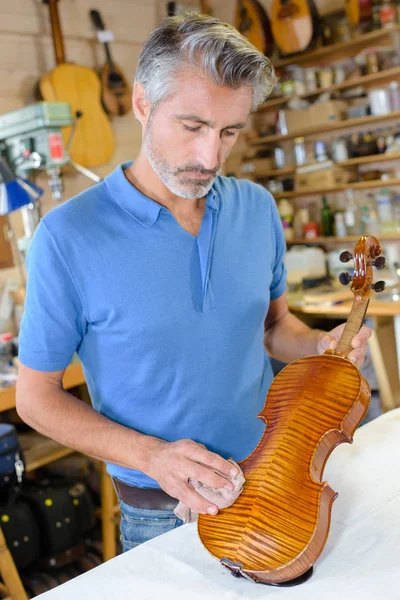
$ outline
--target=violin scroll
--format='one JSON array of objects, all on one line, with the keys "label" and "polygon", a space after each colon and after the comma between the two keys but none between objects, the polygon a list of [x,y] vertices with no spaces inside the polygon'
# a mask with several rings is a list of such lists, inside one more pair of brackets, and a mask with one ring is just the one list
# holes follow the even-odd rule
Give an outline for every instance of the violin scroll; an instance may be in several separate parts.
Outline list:
[{"label": "violin scroll", "polygon": [[351,290],[359,297],[368,298],[371,289],[377,292],[381,292],[385,289],[386,285],[384,281],[380,281],[373,283],[373,267],[380,269],[386,267],[386,260],[382,253],[382,249],[377,239],[373,236],[362,236],[358,241],[355,247],[354,252],[344,251],[340,254],[340,262],[347,263],[354,258],[354,272],[352,275],[347,272],[340,273],[339,280],[342,285],[347,285],[352,281]]}]

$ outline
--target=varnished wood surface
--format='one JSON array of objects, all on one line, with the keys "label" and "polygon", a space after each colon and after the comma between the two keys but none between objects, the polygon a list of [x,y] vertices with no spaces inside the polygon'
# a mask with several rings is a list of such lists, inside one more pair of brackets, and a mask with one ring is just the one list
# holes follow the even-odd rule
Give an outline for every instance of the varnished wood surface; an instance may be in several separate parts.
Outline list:
[{"label": "varnished wood surface", "polygon": [[[114,135],[109,121],[101,105],[101,87],[99,79],[93,70],[83,66],[66,63],[59,65],[48,74],[43,76],[43,87],[41,79],[40,88],[41,93],[45,101],[49,98],[70,103],[73,114],[80,110],[83,116],[79,120],[69,153],[73,161],[87,167],[99,166],[109,161],[113,154],[115,148]],[[63,132],[65,145],[67,145],[73,127],[64,127]]]},{"label": "varnished wood surface", "polygon": [[324,548],[329,530],[331,506],[337,494],[322,479],[325,464],[333,448],[341,442],[350,441],[355,430],[368,409],[370,393],[368,384],[349,360],[332,355],[322,355],[299,360],[285,368],[275,379],[270,389],[265,407],[260,416],[266,423],[266,432],[252,455],[240,463],[246,479],[244,490],[232,507],[221,510],[216,516],[199,515],[198,530],[202,542],[212,555],[218,559],[226,558],[243,565],[244,571],[256,580],[268,582],[283,582],[301,575],[314,563]]}]

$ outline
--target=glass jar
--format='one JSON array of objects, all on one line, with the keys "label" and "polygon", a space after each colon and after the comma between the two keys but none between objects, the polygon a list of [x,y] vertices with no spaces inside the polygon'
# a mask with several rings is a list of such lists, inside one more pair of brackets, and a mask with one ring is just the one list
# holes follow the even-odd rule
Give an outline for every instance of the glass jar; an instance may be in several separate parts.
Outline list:
[{"label": "glass jar", "polygon": [[334,67],[334,83],[336,84],[340,84],[344,82],[346,78],[346,71],[344,65],[339,64]]},{"label": "glass jar", "polygon": [[283,169],[286,165],[285,154],[284,149],[278,146],[274,148],[274,157],[275,165],[277,169]]},{"label": "glass jar", "polygon": [[379,71],[378,56],[376,51],[368,51],[366,57],[366,64],[367,74],[375,73]]},{"label": "glass jar", "polygon": [[303,69],[297,66],[293,66],[291,70],[292,76],[292,78],[294,82],[295,94],[297,95],[301,95],[306,93],[306,89],[305,78]]},{"label": "glass jar", "polygon": [[318,87],[317,77],[317,73],[316,69],[312,68],[310,68],[305,70],[305,82],[306,90],[307,92],[311,92],[315,91]]},{"label": "glass jar", "polygon": [[396,2],[393,0],[383,0],[380,10],[379,15],[381,26],[383,28],[388,28],[395,27],[397,22],[397,17]]},{"label": "glass jar", "polygon": [[316,141],[314,145],[314,152],[315,160],[318,162],[324,162],[328,160],[328,157],[325,142],[321,141]]},{"label": "glass jar", "polygon": [[294,139],[294,150],[295,164],[298,166],[305,165],[307,162],[306,147],[305,149],[304,137],[298,137]]},{"label": "glass jar", "polygon": [[341,162],[347,160],[349,156],[346,140],[345,138],[339,138],[332,141],[332,157],[335,162]]},{"label": "glass jar", "polygon": [[291,73],[288,73],[282,78],[281,83],[281,87],[282,95],[285,96],[293,96],[295,93],[295,83],[294,81]]},{"label": "glass jar", "polygon": [[318,71],[319,87],[324,88],[328,88],[332,86],[333,82],[333,73],[331,68],[329,67],[325,67],[321,69]]},{"label": "glass jar", "polygon": [[338,42],[345,42],[350,41],[351,37],[351,32],[349,23],[346,17],[345,19],[341,19],[336,23],[335,34],[335,41]]},{"label": "glass jar", "polygon": [[391,110],[396,111],[400,110],[400,86],[398,81],[392,81],[389,85],[389,93]]}]

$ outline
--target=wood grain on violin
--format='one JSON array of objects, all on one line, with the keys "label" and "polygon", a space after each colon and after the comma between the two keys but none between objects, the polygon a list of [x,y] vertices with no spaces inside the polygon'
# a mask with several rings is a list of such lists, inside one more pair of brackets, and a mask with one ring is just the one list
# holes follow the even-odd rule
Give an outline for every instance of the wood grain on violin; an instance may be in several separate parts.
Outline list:
[{"label": "wood grain on violin", "polygon": [[351,350],[351,339],[361,327],[372,286],[372,266],[382,250],[373,236],[362,236],[354,250],[355,269],[352,287],[355,297],[352,312],[337,350],[298,360],[282,370],[272,383],[264,408],[259,417],[267,423],[264,435],[253,453],[240,464],[246,480],[242,494],[231,507],[221,510],[216,516],[199,515],[198,530],[201,541],[211,554],[220,560],[225,558],[240,566],[245,574],[256,581],[266,583],[282,583],[295,579],[307,572],[322,552],[328,537],[332,504],[338,494],[322,478],[326,462],[333,449],[342,442],[351,442],[353,433],[369,409],[370,387],[355,365],[345,357]]},{"label": "wood grain on violin", "polygon": [[[73,161],[87,167],[99,166],[108,162],[114,151],[115,144],[113,130],[101,104],[101,87],[99,79],[95,71],[89,68],[74,64],[65,62],[65,55],[57,4],[58,0],[43,0],[49,6],[54,47],[57,65],[52,71],[42,76],[39,86],[42,97],[47,101],[59,101],[68,102],[71,106],[73,113],[80,111],[82,115],[77,126],[69,153]],[[64,143],[67,145],[73,127],[64,127],[63,131]]]}]

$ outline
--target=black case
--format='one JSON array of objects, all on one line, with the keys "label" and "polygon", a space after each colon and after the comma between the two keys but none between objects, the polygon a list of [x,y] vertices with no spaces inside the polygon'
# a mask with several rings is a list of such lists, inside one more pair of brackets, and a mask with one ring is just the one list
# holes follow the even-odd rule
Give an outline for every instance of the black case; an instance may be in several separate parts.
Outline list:
[{"label": "black case", "polygon": [[0,423],[0,499],[5,500],[11,488],[17,484],[17,479],[15,467],[15,464],[18,459],[24,462],[23,455],[16,430],[14,426],[10,424]]},{"label": "black case", "polygon": [[40,536],[39,529],[29,505],[23,499],[17,499],[14,503],[5,505],[0,505],[0,523],[7,545],[16,565],[17,569],[23,569],[37,559],[40,553]]},{"label": "black case", "polygon": [[94,526],[95,518],[95,510],[89,493],[84,483],[69,483],[64,481],[52,480],[51,482],[45,481],[30,487],[24,490],[23,496],[29,504],[39,527],[41,535],[40,556],[46,558],[59,554],[83,543],[84,533]]}]

